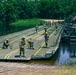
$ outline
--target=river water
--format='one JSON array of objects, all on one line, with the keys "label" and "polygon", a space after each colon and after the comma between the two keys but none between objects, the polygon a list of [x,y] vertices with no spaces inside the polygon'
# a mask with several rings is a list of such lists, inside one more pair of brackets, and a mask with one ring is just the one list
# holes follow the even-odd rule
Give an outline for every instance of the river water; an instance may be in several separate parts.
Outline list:
[{"label": "river water", "polygon": [[40,60],[32,60],[28,63],[32,64],[36,64],[47,65],[61,65],[66,63],[70,61],[76,61],[76,44],[63,44],[61,43],[58,50],[56,52],[50,59]]}]

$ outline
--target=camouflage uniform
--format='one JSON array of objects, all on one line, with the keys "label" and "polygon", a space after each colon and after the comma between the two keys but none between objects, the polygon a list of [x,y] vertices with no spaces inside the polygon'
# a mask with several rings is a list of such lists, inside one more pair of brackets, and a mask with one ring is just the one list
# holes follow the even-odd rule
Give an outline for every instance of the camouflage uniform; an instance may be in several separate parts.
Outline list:
[{"label": "camouflage uniform", "polygon": [[30,49],[34,49],[34,46],[33,48],[34,44],[34,43],[31,38],[30,38],[28,42],[29,44]]},{"label": "camouflage uniform", "polygon": [[47,32],[47,28],[48,28],[45,24],[44,26],[45,34]]},{"label": "camouflage uniform", "polygon": [[49,36],[46,31],[44,38],[45,38],[45,44],[47,48],[48,45]]},{"label": "camouflage uniform", "polygon": [[37,34],[38,29],[38,25],[35,26],[36,32]]},{"label": "camouflage uniform", "polygon": [[23,53],[23,57],[25,57],[25,52],[24,48],[25,42],[25,38],[22,38],[19,43],[20,51],[20,57]]},{"label": "camouflage uniform", "polygon": [[3,46],[2,48],[5,49],[7,49],[9,45],[9,40],[8,39],[4,41]]},{"label": "camouflage uniform", "polygon": [[57,30],[57,24],[55,22],[55,27]]}]

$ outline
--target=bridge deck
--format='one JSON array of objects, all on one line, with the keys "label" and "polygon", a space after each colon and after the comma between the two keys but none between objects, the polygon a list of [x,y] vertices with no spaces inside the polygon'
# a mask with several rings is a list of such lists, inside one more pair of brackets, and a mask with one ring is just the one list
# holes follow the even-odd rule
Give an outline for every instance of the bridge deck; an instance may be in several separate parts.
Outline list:
[{"label": "bridge deck", "polygon": [[[43,26],[40,27],[38,33],[35,33],[35,29],[33,28],[23,31],[17,33],[19,34],[15,33],[13,35],[11,34],[6,36],[0,37],[0,47],[2,46],[2,41],[3,43],[4,39],[9,38],[10,39],[10,43],[12,47],[12,49],[8,48],[9,49],[2,49],[0,48],[0,59],[7,60],[25,60],[36,59],[43,58],[47,58],[54,54],[54,53],[57,49],[59,47],[58,44],[59,46],[59,41],[57,41],[61,39],[59,39],[60,37],[58,36],[60,36],[62,28],[63,27],[59,25],[57,29],[56,30],[55,26],[50,26],[52,27],[48,28],[48,33],[50,36],[48,44],[48,48],[45,48],[44,36],[44,32],[43,28],[44,30]],[[26,43],[25,48],[25,57],[19,57],[19,41],[21,37],[21,36],[25,36]],[[30,38],[32,38],[34,43],[34,49],[29,49],[28,46],[27,40]]]}]

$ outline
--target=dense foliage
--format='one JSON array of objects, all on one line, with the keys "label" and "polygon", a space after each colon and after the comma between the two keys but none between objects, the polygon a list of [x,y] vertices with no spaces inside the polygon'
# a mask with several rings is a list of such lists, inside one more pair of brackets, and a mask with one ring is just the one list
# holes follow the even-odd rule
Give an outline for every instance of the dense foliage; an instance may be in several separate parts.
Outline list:
[{"label": "dense foliage", "polygon": [[0,28],[2,27],[4,30],[9,31],[10,31],[10,25],[11,23],[21,19],[38,18],[47,18],[60,19],[64,19],[68,22],[71,22],[71,20],[76,14],[76,0],[0,0]]},{"label": "dense foliage", "polygon": [[35,27],[37,24],[38,26],[42,24],[41,23],[45,22],[44,21],[40,19],[28,19],[26,20],[20,20],[16,22],[11,23],[11,27],[10,25],[11,28],[9,29],[14,29],[9,31],[13,32],[18,31],[30,28]]},{"label": "dense foliage", "polygon": [[21,20],[15,21],[17,22],[10,23],[9,30],[6,31],[3,26],[2,24],[0,27],[1,27],[0,31],[0,35],[4,35],[7,34],[12,33],[23,30],[34,27],[37,25],[38,25],[38,26],[43,24],[45,22],[41,19],[33,19],[35,18],[31,19]]}]

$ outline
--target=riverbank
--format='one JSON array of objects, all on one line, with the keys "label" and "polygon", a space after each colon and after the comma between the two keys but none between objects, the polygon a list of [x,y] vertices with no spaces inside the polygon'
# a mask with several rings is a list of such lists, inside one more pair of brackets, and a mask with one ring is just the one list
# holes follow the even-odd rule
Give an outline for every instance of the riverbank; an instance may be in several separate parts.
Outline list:
[{"label": "riverbank", "polygon": [[14,75],[76,75],[76,66],[57,66],[45,65],[35,64],[37,65],[33,64],[21,63],[7,62],[0,62],[0,75],[11,75],[9,74]]}]

